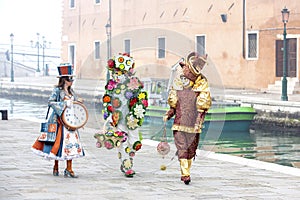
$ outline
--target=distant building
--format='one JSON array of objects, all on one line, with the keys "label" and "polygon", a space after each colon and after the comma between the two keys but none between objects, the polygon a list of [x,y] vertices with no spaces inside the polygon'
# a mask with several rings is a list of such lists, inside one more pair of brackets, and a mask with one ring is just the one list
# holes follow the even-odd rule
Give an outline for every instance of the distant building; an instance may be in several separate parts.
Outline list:
[{"label": "distant building", "polygon": [[[63,11],[62,50],[62,60],[74,63],[76,73],[79,78],[106,79],[107,43],[106,24],[111,13],[112,55],[122,52],[128,52],[135,58],[137,75],[142,78],[152,78],[165,80],[169,79],[170,69],[181,57],[185,57],[190,51],[196,51],[202,54],[209,54],[209,64],[204,71],[212,86],[223,86],[227,88],[236,88],[261,89],[269,87],[276,82],[280,84],[283,68],[283,25],[281,11],[286,5],[290,12],[290,17],[287,26],[287,55],[288,93],[293,92],[295,86],[299,85],[300,73],[300,47],[300,1],[290,0],[281,1],[269,0],[239,0],[218,1],[210,0],[127,0],[64,0]],[[109,5],[111,1],[111,12],[109,12]]]}]

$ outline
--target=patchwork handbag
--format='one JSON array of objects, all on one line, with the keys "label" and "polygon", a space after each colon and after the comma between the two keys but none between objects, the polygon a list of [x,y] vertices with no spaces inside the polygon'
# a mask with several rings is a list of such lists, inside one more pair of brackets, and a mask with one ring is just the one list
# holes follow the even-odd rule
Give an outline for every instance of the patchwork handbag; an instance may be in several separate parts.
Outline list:
[{"label": "patchwork handbag", "polygon": [[48,110],[46,116],[46,122],[41,123],[40,136],[38,138],[39,141],[44,142],[55,142],[56,139],[57,123],[50,123],[48,119],[49,109],[50,111],[50,107],[49,105]]}]

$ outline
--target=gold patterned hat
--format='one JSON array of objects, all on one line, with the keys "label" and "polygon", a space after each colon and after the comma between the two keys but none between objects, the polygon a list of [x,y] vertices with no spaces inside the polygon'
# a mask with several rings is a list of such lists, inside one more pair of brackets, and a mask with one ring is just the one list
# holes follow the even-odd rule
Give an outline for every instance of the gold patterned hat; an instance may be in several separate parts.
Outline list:
[{"label": "gold patterned hat", "polygon": [[186,62],[186,66],[187,64],[190,70],[195,76],[199,76],[201,72],[201,71],[206,64],[207,62],[207,55],[203,56],[199,56],[196,52],[191,52],[187,57]]}]

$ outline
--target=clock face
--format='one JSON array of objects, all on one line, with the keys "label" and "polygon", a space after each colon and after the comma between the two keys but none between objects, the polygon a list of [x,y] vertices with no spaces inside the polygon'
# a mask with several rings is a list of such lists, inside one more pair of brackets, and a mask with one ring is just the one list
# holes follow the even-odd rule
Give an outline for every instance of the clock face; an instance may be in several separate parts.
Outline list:
[{"label": "clock face", "polygon": [[62,119],[64,123],[68,128],[72,129],[76,129],[80,128],[86,124],[88,117],[88,113],[86,107],[81,103],[77,102],[73,102],[73,106],[71,107],[66,107],[62,115]]}]

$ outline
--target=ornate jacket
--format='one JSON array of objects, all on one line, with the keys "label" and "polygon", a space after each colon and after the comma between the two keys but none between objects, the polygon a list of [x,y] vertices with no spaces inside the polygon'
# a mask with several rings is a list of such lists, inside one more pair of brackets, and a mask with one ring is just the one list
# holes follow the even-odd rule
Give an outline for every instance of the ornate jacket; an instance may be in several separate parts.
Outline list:
[{"label": "ornate jacket", "polygon": [[[49,98],[48,102],[48,106],[50,106],[53,110],[53,111],[50,116],[48,122],[51,123],[55,123],[57,122],[57,118],[61,116],[63,111],[64,111],[66,105],[64,101],[65,97],[65,92],[57,87],[55,87],[52,92]],[[71,91],[74,98],[74,101],[78,100],[78,98],[74,91],[72,89]]]}]

